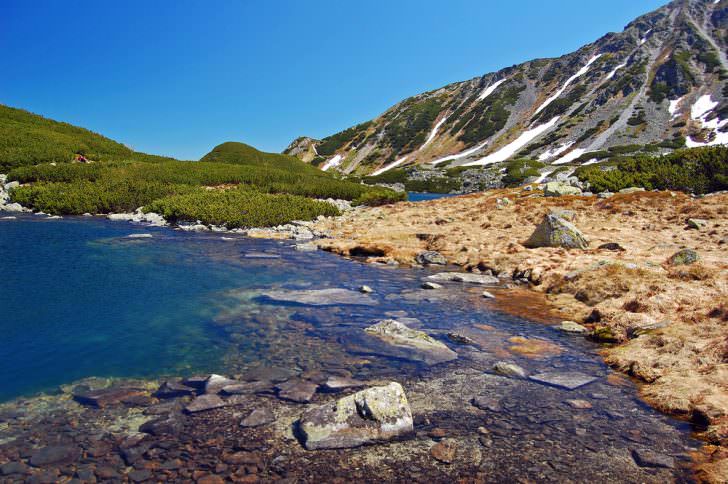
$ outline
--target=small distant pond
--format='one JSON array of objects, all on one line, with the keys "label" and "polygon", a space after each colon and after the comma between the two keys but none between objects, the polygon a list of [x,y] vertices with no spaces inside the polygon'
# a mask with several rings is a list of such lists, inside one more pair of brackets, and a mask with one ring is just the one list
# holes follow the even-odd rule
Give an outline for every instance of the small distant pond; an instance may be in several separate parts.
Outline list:
[{"label": "small distant pond", "polygon": [[417,202],[433,200],[441,198],[446,198],[456,196],[451,194],[432,193],[416,192],[407,192],[408,200],[412,202]]}]

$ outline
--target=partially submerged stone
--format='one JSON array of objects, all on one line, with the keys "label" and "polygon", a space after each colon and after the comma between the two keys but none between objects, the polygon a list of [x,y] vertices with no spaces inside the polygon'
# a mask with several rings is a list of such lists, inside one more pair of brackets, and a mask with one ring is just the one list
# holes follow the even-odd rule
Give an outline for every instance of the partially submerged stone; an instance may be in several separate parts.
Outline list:
[{"label": "partially submerged stone", "polygon": [[210,375],[205,383],[204,392],[208,394],[216,394],[220,392],[223,388],[238,383],[237,381],[228,378],[220,375],[213,374]]},{"label": "partially submerged stone", "polygon": [[75,461],[79,458],[81,453],[79,448],[73,445],[53,445],[34,450],[29,461],[30,465],[34,467],[42,467],[50,465],[54,465],[69,464]]},{"label": "partially submerged stone", "polygon": [[346,389],[364,387],[366,383],[355,379],[345,377],[331,376],[324,382],[323,386],[324,390],[329,391],[341,391]]},{"label": "partially submerged stone", "polygon": [[434,282],[426,281],[421,286],[422,289],[431,290],[443,289],[443,286],[439,284]]},{"label": "partially submerged stone", "polygon": [[295,379],[297,380],[290,380],[279,384],[275,387],[278,391],[278,397],[282,399],[298,403],[307,403],[311,401],[319,385],[311,381]]},{"label": "partially submerged stone", "polygon": [[416,259],[416,263],[423,265],[447,265],[447,260],[443,255],[438,252],[434,251],[424,251],[417,254]]},{"label": "partially submerged stone", "polygon": [[675,468],[675,460],[673,457],[647,449],[633,449],[632,455],[637,465],[641,467],[664,468]]},{"label": "partially submerged stone", "polygon": [[315,407],[304,413],[299,422],[304,444],[308,450],[351,448],[363,445],[389,441],[407,436],[413,433],[413,420],[411,410],[402,386],[398,383],[392,382],[385,386],[373,387],[342,398],[335,402]]},{"label": "partially submerged stone", "polygon": [[162,399],[176,398],[184,396],[193,395],[196,393],[195,389],[191,387],[178,382],[168,380],[162,383],[158,389],[154,394],[155,397]]},{"label": "partially submerged stone", "polygon": [[573,321],[562,321],[558,328],[562,331],[569,333],[581,334],[588,333],[589,329]]},{"label": "partially submerged stone", "polygon": [[100,408],[110,405],[119,404],[128,401],[134,397],[145,395],[144,391],[138,388],[120,387],[114,387],[110,388],[84,391],[74,391],[73,398],[79,403]]},{"label": "partially submerged stone", "polygon": [[548,213],[543,220],[530,237],[524,244],[528,248],[551,247],[556,247],[580,249],[586,249],[589,244],[588,240],[577,227],[570,222],[552,213]]},{"label": "partially submerged stone", "polygon": [[396,320],[384,320],[364,329],[367,333],[376,337],[391,345],[404,348],[409,349],[421,356],[421,359],[428,364],[435,364],[449,361],[457,359],[457,353],[450,349],[443,343],[433,338],[423,331],[415,330]]},{"label": "partially submerged stone", "polygon": [[523,368],[518,365],[511,363],[501,361],[494,364],[493,371],[504,376],[514,377],[519,378],[526,378],[527,374]]},{"label": "partially submerged stone", "polygon": [[499,282],[498,278],[490,275],[482,274],[465,273],[455,272],[446,272],[432,275],[427,277],[427,280],[439,282],[461,282],[474,284],[491,285],[495,285]]},{"label": "partially submerged stone", "polygon": [[275,301],[301,304],[315,306],[338,305],[358,305],[371,306],[376,305],[376,301],[369,296],[360,292],[343,289],[331,288],[333,289],[307,290],[275,290],[262,293],[263,296]]},{"label": "partially submerged stone", "polygon": [[262,426],[274,422],[276,418],[272,411],[266,408],[260,408],[254,410],[246,417],[241,421],[240,425],[245,428]]},{"label": "partially submerged stone", "polygon": [[547,371],[532,375],[528,378],[536,382],[569,390],[573,390],[582,387],[595,381],[599,378],[597,377],[579,372],[568,372]]},{"label": "partially submerged stone", "polygon": [[190,413],[196,413],[223,407],[227,405],[222,398],[215,394],[205,394],[195,398],[192,402],[185,407],[185,410]]}]

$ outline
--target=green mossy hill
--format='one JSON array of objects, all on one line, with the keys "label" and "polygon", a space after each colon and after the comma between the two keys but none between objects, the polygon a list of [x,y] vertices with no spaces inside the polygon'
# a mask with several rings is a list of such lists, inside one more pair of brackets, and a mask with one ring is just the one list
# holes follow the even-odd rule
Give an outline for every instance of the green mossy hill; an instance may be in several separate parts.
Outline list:
[{"label": "green mossy hill", "polygon": [[21,109],[0,105],[0,173],[15,167],[54,162],[59,163],[72,161],[77,155],[82,154],[88,159],[105,161],[120,160],[133,160],[147,162],[154,162],[170,159],[162,157],[135,152],[122,144],[86,129],[45,118]]},{"label": "green mossy hill", "polygon": [[[114,141],[84,129],[46,119],[18,109],[2,107],[0,111],[0,164],[0,172],[7,172],[9,181],[18,181],[23,185],[11,191],[11,200],[27,207],[52,214],[71,215],[128,212],[141,207],[154,206],[162,209],[176,220],[199,220],[236,227],[247,225],[262,226],[275,225],[297,219],[307,219],[339,213],[331,210],[332,205],[314,200],[330,198],[350,200],[355,204],[382,204],[402,200],[405,196],[380,187],[373,187],[338,179],[290,156],[262,152],[242,143],[225,143],[217,147],[199,162],[190,162],[137,153]],[[77,154],[84,154],[90,163],[72,162]]]},{"label": "green mossy hill", "polygon": [[598,165],[591,165],[579,168],[576,173],[580,180],[589,182],[593,191],[601,192],[606,191],[615,192],[628,187],[642,187],[648,189],[675,190],[701,194],[724,190],[728,190],[728,147],[718,146],[679,150],[667,155],[656,157],[643,154],[621,158],[617,161]]},{"label": "green mossy hill", "polygon": [[262,152],[251,146],[244,143],[236,142],[226,142],[215,147],[207,154],[200,159],[201,162],[210,162],[243,165],[273,168],[286,170],[307,172],[312,173],[321,173],[320,171],[292,156],[275,153]]}]

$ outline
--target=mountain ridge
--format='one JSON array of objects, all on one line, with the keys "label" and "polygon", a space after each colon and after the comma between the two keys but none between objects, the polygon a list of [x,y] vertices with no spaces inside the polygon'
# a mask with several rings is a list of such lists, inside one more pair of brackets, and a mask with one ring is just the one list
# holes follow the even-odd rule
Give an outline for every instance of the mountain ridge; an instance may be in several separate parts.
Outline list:
[{"label": "mountain ridge", "polygon": [[678,148],[728,143],[728,135],[725,131],[728,117],[728,61],[725,51],[728,26],[728,2],[711,0],[677,0],[630,22],[621,33],[609,33],[577,50],[556,58],[536,59],[410,97],[391,107],[380,116],[320,140],[302,137],[294,140],[284,152],[327,170],[334,169],[350,175],[379,174],[392,168],[428,164],[456,166],[485,166],[520,157],[538,159],[552,165],[544,170],[546,174],[556,166],[600,161],[607,148],[635,145],[662,154]]}]

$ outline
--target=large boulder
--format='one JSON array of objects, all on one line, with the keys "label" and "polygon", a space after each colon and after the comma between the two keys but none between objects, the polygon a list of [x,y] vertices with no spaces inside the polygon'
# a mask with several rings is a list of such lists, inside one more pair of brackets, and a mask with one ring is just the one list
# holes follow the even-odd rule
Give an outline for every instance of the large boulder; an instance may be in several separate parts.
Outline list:
[{"label": "large boulder", "polygon": [[700,260],[698,253],[694,250],[690,249],[682,249],[674,254],[668,259],[668,263],[673,266],[688,265],[694,264]]},{"label": "large boulder", "polygon": [[372,387],[342,398],[335,402],[313,408],[304,413],[299,422],[299,426],[305,447],[310,450],[350,448],[402,438],[413,433],[413,419],[410,407],[403,389],[399,383],[392,382],[385,386]]},{"label": "large boulder", "polygon": [[549,197],[558,197],[568,195],[582,195],[582,190],[574,186],[561,182],[550,182],[545,185],[544,190],[544,196]]},{"label": "large boulder", "polygon": [[388,344],[408,350],[415,354],[415,358],[423,361],[427,364],[432,365],[457,359],[457,353],[450,349],[443,343],[431,337],[425,332],[413,329],[398,321],[394,320],[383,320],[375,324],[366,328],[365,332],[380,339]]},{"label": "large boulder", "polygon": [[434,251],[424,251],[417,254],[416,259],[416,263],[423,265],[447,265],[447,260],[443,255],[438,252]]},{"label": "large boulder", "polygon": [[543,220],[524,245],[529,248],[548,247],[557,247],[581,249],[587,249],[589,242],[585,235],[573,224],[554,213],[550,213],[545,216]]}]

